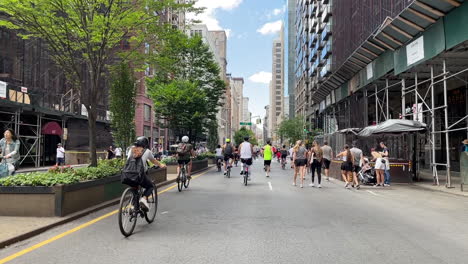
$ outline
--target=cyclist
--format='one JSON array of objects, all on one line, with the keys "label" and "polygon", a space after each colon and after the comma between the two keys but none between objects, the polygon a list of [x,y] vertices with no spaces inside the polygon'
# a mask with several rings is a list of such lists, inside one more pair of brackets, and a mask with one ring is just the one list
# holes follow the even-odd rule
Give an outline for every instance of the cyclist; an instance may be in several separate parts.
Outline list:
[{"label": "cyclist", "polygon": [[273,155],[273,149],[272,151],[271,141],[267,141],[267,145],[264,146],[263,150],[264,160],[264,164],[266,175],[266,177],[269,177],[271,163]]},{"label": "cyclist", "polygon": [[237,145],[234,149],[234,155],[233,153],[234,159],[236,166],[237,168],[237,164],[239,160],[239,145]]},{"label": "cyclist", "polygon": [[138,137],[136,141],[133,145],[129,150],[127,154],[128,160],[132,157],[141,157],[144,167],[145,172],[145,176],[143,180],[140,184],[141,187],[145,188],[143,195],[139,202],[141,207],[145,210],[149,210],[149,205],[147,199],[151,194],[153,190],[153,186],[152,182],[146,175],[148,168],[148,161],[159,167],[163,168],[167,167],[156,159],[155,159],[149,147],[149,139],[143,136],[142,137]]},{"label": "cyclist", "polygon": [[192,145],[188,143],[189,141],[189,137],[187,136],[183,136],[182,138],[182,142],[178,144],[177,153],[178,166],[177,169],[177,174],[178,176],[183,165],[188,164],[187,178],[191,180],[192,162],[191,157],[195,156],[195,152]]},{"label": "cyclist", "polygon": [[[220,145],[218,145],[215,151],[216,155],[215,153],[216,159],[216,164],[218,164],[218,162],[222,162],[223,158],[222,152],[223,150]],[[218,167],[221,168],[221,167],[222,166]]]},{"label": "cyclist", "polygon": [[288,155],[288,150],[286,149],[286,145],[283,145],[281,151],[281,163],[285,162],[284,163],[286,164],[286,160]]},{"label": "cyclist", "polygon": [[[251,166],[252,164],[253,150],[253,146],[249,141],[249,137],[247,136],[245,137],[244,138],[244,142],[240,144],[239,149],[241,161],[244,166]],[[248,179],[250,182],[250,173]]]},{"label": "cyclist", "polygon": [[234,148],[231,143],[229,138],[228,137],[225,141],[227,142],[223,145],[224,161],[225,161],[224,166],[224,175],[228,174],[227,173],[227,166],[232,167],[232,161],[234,157],[233,152],[234,154]]}]

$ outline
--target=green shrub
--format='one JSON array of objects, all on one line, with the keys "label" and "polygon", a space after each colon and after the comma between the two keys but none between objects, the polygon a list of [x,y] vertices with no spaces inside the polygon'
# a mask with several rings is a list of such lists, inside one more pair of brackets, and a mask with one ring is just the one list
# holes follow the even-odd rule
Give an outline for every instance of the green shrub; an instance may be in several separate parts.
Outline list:
[{"label": "green shrub", "polygon": [[172,164],[177,163],[177,158],[175,157],[165,157],[167,158],[163,158],[161,161],[161,163],[166,164]]}]

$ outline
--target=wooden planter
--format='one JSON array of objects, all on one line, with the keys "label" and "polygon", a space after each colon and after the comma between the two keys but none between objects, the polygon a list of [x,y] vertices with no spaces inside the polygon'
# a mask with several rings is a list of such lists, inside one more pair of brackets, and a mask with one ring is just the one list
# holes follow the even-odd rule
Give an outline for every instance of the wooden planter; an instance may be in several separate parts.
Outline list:
[{"label": "wooden planter", "polygon": [[[51,187],[0,187],[0,216],[31,216],[40,217],[63,216],[88,208],[113,199],[120,197],[123,191],[127,186],[120,183],[120,175],[116,175],[107,178],[68,185],[59,185]],[[166,181],[167,177],[167,173],[166,169],[158,169],[147,172],[149,176],[156,183],[160,183]]]},{"label": "wooden planter", "polygon": [[[196,172],[207,168],[208,166],[208,159],[203,160],[193,161],[192,170],[192,172]],[[167,173],[170,174],[177,174],[177,170],[178,164],[176,163],[169,163],[171,164],[166,164],[167,166]]]}]

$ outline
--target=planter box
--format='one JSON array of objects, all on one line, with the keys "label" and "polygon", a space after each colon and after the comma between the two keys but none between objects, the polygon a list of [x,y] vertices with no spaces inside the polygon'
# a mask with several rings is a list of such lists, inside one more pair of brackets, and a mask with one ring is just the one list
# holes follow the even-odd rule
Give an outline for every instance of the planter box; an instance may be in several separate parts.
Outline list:
[{"label": "planter box", "polygon": [[[193,161],[192,168],[192,173],[208,168],[208,159],[203,160]],[[167,164],[167,173],[170,174],[177,174],[177,170],[178,164],[174,163],[175,164]]]},{"label": "planter box", "polygon": [[[40,217],[63,216],[88,208],[119,197],[127,186],[120,183],[120,175],[116,175],[107,178],[68,185],[61,185],[50,187],[0,187],[0,216],[31,216]],[[166,169],[149,170],[148,175],[156,183],[160,183],[166,181],[167,177],[167,173]]]}]

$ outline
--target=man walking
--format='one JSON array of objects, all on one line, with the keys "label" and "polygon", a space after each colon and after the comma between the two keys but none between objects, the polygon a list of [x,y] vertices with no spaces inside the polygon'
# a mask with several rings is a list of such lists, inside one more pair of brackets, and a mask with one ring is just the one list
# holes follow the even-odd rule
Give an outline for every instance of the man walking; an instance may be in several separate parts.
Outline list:
[{"label": "man walking", "polygon": [[63,148],[61,143],[58,143],[57,147],[56,160],[56,166],[65,165],[65,152],[64,148]]},{"label": "man walking", "polygon": [[264,146],[263,150],[264,160],[264,164],[266,175],[266,177],[269,177],[271,163],[273,155],[273,151],[271,145],[271,141],[267,141],[267,145]]},{"label": "man walking", "polygon": [[389,152],[387,146],[383,143],[385,142],[380,142],[380,146],[382,149],[381,155],[382,155],[384,161],[385,159],[385,164],[384,181],[384,185],[385,187],[389,187],[390,185],[390,167],[389,156]]},{"label": "man walking", "polygon": [[352,147],[350,150],[351,153],[354,158],[353,164],[353,170],[354,186],[358,189],[360,188],[358,174],[361,169],[361,165],[363,164],[363,153],[361,149],[357,148],[356,143],[357,142],[353,142]]},{"label": "man walking", "polygon": [[333,151],[331,147],[329,146],[327,141],[325,141],[323,147],[322,145],[323,157],[323,164],[324,164],[326,180],[329,181],[329,170],[331,162],[333,155]]}]

